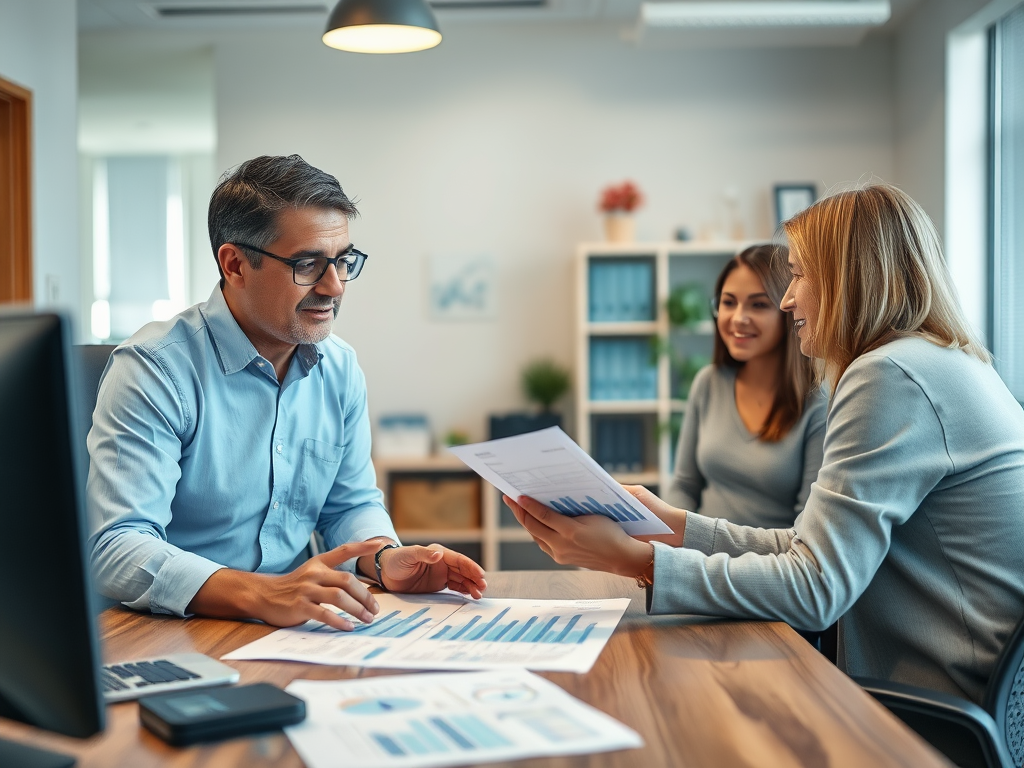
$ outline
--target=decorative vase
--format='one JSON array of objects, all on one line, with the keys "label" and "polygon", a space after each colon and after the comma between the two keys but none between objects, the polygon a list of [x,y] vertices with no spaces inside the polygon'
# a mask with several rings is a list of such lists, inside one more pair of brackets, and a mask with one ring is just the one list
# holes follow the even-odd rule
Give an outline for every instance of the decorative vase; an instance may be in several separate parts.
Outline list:
[{"label": "decorative vase", "polygon": [[632,214],[624,212],[610,212],[605,215],[604,221],[605,237],[608,242],[617,243],[629,243],[634,241],[635,237],[635,220]]}]

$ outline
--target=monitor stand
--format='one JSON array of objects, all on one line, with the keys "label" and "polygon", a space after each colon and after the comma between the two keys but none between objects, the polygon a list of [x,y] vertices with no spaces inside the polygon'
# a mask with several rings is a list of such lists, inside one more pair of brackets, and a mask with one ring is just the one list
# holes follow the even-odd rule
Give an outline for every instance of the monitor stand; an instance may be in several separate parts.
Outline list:
[{"label": "monitor stand", "polygon": [[4,739],[0,739],[0,766],[7,768],[72,768],[77,760],[72,756],[28,746]]}]

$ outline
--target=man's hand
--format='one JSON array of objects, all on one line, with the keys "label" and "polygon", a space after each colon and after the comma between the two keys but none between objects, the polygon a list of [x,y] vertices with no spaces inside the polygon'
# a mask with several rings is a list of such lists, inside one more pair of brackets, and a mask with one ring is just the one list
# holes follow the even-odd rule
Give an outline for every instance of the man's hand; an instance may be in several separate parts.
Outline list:
[{"label": "man's hand", "polygon": [[651,546],[631,537],[616,523],[604,516],[595,514],[572,517],[560,514],[528,496],[520,496],[517,502],[503,495],[504,502],[545,553],[557,562],[631,577],[638,575],[650,564]]},{"label": "man's hand", "polygon": [[638,540],[646,542],[656,541],[675,547],[682,547],[684,537],[686,521],[686,511],[670,505],[643,486],[623,485],[622,487],[639,501],[673,530],[673,534],[644,535],[636,536]]},{"label": "man's hand", "polygon": [[312,618],[339,630],[351,631],[354,627],[352,622],[323,607],[321,603],[336,606],[365,623],[370,623],[379,609],[375,599],[353,573],[334,570],[346,561],[376,552],[380,545],[376,540],[343,545],[309,560],[289,574],[279,575],[258,574],[224,569],[215,572],[203,585],[189,604],[188,611],[199,615],[222,618],[256,618],[274,626],[285,627],[299,625]]},{"label": "man's hand", "polygon": [[483,569],[468,557],[437,544],[426,546],[404,546],[387,550],[381,554],[380,562],[383,585],[392,592],[436,592],[446,587],[479,599],[486,586]]}]

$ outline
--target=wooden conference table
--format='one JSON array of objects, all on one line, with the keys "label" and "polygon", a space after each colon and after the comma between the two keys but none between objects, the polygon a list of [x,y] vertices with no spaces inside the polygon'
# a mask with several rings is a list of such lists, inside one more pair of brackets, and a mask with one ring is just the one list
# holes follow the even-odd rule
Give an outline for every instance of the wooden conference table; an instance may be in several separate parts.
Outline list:
[{"label": "wooden conference table", "polygon": [[[544,758],[510,763],[524,768],[672,766],[840,768],[844,766],[947,766],[943,758],[904,726],[784,624],[706,620],[689,617],[647,617],[643,594],[630,580],[599,573],[577,571],[507,572],[489,574],[488,597],[592,598],[632,597],[631,605],[589,674],[543,673],[562,688],[639,731],[647,745],[643,749],[574,757]],[[140,727],[136,702],[110,705],[106,732],[84,741],[57,736],[8,721],[0,721],[0,736],[77,755],[81,768],[170,766],[224,768],[231,766],[300,768],[303,764],[283,734],[235,739],[209,746],[181,749],[170,747]],[[104,661],[124,660],[174,652],[197,651],[218,657],[274,630],[264,624],[192,618],[188,620],[143,615],[113,607],[100,616]],[[266,680],[284,688],[293,678],[341,679],[399,672],[281,662],[233,661],[243,684]],[[338,764],[354,768],[343,757]]]}]

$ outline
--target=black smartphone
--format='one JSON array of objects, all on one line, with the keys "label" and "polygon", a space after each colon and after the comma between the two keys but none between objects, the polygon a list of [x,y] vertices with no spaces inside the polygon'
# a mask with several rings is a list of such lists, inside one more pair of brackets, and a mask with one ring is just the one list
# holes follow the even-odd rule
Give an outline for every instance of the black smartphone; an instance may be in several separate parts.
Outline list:
[{"label": "black smartphone", "polygon": [[139,712],[142,725],[172,745],[179,746],[273,730],[301,722],[306,716],[305,702],[268,682],[242,686],[184,691],[152,696],[139,701]]}]

